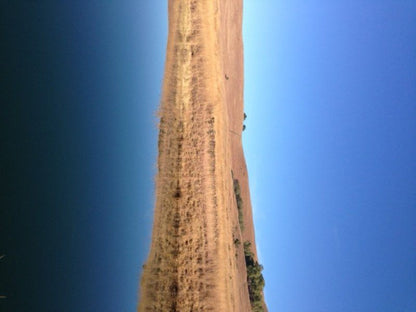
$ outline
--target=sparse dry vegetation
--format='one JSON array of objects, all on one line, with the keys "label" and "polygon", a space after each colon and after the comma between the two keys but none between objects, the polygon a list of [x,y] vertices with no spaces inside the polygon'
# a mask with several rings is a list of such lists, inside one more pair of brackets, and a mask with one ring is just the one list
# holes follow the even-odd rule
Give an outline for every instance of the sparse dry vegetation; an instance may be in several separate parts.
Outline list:
[{"label": "sparse dry vegetation", "polygon": [[[251,312],[242,244],[245,238],[241,233],[244,227],[243,202],[239,181],[229,176],[232,165],[232,149],[229,136],[228,103],[225,83],[231,87],[239,81],[232,76],[229,80],[224,79],[223,49],[227,49],[221,39],[220,27],[228,24],[237,15],[230,8],[238,3],[241,10],[241,2],[228,1],[169,0],[169,33],[163,90],[159,113],[160,118],[158,146],[159,150],[156,181],[156,197],[151,248],[141,280],[139,311],[181,312],[210,311]],[[241,119],[242,112],[238,114]]]},{"label": "sparse dry vegetation", "polygon": [[227,127],[225,103],[221,94],[223,80],[220,60],[213,52],[219,50],[216,30],[218,19],[218,9],[215,2],[188,0],[189,1],[170,1],[168,50],[165,68],[164,87],[160,109],[158,172],[156,179],[156,201],[151,250],[142,277],[139,311],[237,311],[239,307],[235,297],[237,269],[232,244],[232,222],[230,218],[232,189],[232,182],[228,179],[230,185],[224,183],[226,168],[230,166],[230,160],[226,158],[227,142],[225,134]]}]

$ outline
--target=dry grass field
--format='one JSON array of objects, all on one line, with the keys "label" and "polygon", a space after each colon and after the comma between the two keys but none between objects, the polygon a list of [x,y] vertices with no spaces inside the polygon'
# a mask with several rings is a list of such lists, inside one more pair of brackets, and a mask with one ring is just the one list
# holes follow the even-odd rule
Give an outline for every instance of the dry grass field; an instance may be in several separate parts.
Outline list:
[{"label": "dry grass field", "polygon": [[[156,197],[151,248],[149,256],[143,271],[138,311],[251,311],[247,283],[243,246],[234,242],[251,241],[255,255],[255,244],[246,166],[241,141],[243,118],[243,50],[241,34],[242,0],[169,0],[169,30],[163,90],[160,110],[158,172],[156,179]],[[244,230],[240,229],[232,178],[239,180],[244,207]]]}]

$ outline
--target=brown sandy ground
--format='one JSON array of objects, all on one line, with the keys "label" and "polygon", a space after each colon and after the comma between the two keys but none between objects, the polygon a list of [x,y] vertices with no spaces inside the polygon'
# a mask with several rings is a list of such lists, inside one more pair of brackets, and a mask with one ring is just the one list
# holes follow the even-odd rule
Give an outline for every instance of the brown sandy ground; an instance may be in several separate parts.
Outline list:
[{"label": "brown sandy ground", "polygon": [[[237,238],[240,242],[250,240],[255,254],[255,244],[246,167],[241,142],[241,134],[243,118],[243,61],[241,31],[242,0],[169,0],[169,31],[163,90],[160,113],[158,171],[156,179],[156,198],[151,248],[149,256],[143,271],[138,311],[251,311],[247,288],[243,247],[234,243]],[[240,231],[231,171],[240,182],[244,203],[245,231]]]}]

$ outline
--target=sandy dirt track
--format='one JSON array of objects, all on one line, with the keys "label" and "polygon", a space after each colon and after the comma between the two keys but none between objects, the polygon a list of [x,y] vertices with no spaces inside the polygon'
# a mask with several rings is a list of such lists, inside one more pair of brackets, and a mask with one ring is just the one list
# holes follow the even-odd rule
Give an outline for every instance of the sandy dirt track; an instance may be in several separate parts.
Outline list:
[{"label": "sandy dirt track", "polygon": [[[243,248],[234,243],[235,239],[242,241],[249,240],[254,243],[247,174],[241,143],[241,135],[243,115],[243,77],[241,27],[242,1],[184,0],[169,0],[169,31],[162,98],[160,108],[158,173],[156,179],[156,198],[151,248],[149,256],[143,271],[138,311],[251,311],[248,295]],[[239,229],[238,215],[233,187],[232,170],[242,185],[243,199],[248,201],[244,208],[246,228],[243,232]]]}]

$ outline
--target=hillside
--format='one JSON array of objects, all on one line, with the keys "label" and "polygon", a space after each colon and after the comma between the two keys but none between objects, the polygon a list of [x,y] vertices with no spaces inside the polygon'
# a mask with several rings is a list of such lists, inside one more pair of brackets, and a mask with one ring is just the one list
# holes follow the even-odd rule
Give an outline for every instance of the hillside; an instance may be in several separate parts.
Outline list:
[{"label": "hillside", "polygon": [[[251,242],[252,259],[257,260],[247,172],[241,138],[244,115],[243,92],[242,1],[219,1],[169,0],[169,29],[162,97],[160,107],[158,171],[156,178],[156,195],[151,250],[142,274],[139,311],[252,311],[250,304],[243,242]],[[239,187],[239,197],[235,193],[236,183]],[[240,211],[236,208],[239,201]]]}]

